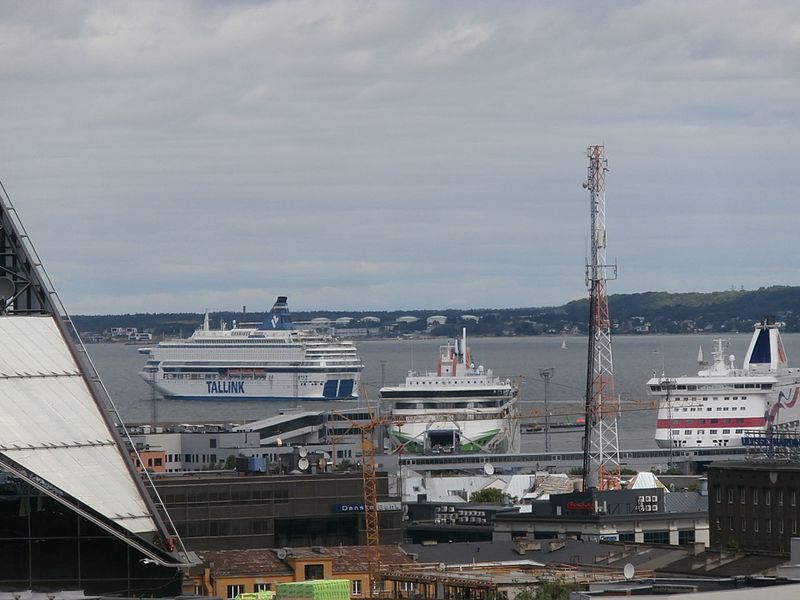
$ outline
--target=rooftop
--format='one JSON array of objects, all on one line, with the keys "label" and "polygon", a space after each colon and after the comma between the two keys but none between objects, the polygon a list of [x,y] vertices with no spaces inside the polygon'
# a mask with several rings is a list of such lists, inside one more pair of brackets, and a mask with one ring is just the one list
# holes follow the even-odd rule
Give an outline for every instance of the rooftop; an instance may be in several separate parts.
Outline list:
[{"label": "rooftop", "polygon": [[[309,559],[331,560],[333,573],[346,573],[368,571],[366,547],[362,546],[339,546],[335,547],[309,547],[278,549],[258,549],[199,551],[196,553],[209,565],[214,576],[279,575],[290,575],[294,572],[289,561]],[[381,547],[381,563],[386,566],[413,564],[414,560],[398,546],[385,545]],[[279,553],[286,558],[279,558]]]}]

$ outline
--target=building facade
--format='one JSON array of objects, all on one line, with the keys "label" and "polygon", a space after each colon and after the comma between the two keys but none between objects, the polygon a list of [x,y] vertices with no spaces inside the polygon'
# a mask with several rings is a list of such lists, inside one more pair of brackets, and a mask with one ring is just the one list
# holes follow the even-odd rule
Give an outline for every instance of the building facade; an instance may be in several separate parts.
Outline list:
[{"label": "building facade", "polygon": [[767,551],[789,554],[791,545],[790,539],[797,536],[800,519],[800,508],[798,501],[800,494],[800,465],[759,461],[755,462],[719,463],[713,464],[708,471],[709,491],[709,521],[711,525],[711,546],[715,548]]},{"label": "building facade", "polygon": [[[367,543],[364,525],[362,475],[360,471],[324,473],[308,475],[276,475],[216,473],[212,472],[162,475],[155,478],[156,487],[183,541],[190,550],[210,550],[315,546],[358,545]],[[378,473],[378,501],[381,542],[389,544],[402,542],[402,516],[399,498],[389,497],[386,473]]]},{"label": "building facade", "polygon": [[597,541],[603,540],[676,545],[699,542],[709,545],[707,496],[697,492],[668,492],[661,488],[579,492],[551,495],[549,500],[533,502],[530,512],[510,513],[499,513],[494,516],[496,540],[504,540],[525,537],[536,539],[570,538]]},{"label": "building facade", "polygon": [[[351,598],[355,600],[368,597],[371,584],[366,556],[363,546],[345,546],[327,547],[315,546],[308,548],[229,550],[199,552],[203,565],[193,571],[185,586],[185,592],[231,599],[240,594],[269,590],[274,591],[278,583],[302,581],[313,579],[348,579]],[[397,546],[381,546],[381,564],[387,569],[402,569],[414,563],[413,559],[407,555]],[[385,587],[386,592],[393,592],[393,588]]]}]

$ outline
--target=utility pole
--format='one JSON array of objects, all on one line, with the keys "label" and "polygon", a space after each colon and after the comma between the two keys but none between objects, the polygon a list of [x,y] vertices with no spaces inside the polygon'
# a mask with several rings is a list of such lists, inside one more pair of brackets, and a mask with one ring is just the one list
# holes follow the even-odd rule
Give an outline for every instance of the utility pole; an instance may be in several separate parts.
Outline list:
[{"label": "utility pole", "polygon": [[609,489],[611,482],[620,475],[617,423],[618,402],[615,398],[611,341],[611,323],[608,304],[607,281],[616,279],[617,271],[616,265],[608,265],[606,259],[607,234],[606,229],[605,174],[608,169],[602,144],[588,147],[587,154],[589,159],[588,178],[582,185],[590,192],[591,241],[586,270],[586,283],[590,293],[589,334],[587,369],[583,470],[584,489],[597,488],[601,490]]},{"label": "utility pole", "polygon": [[540,369],[539,370],[540,377],[544,380],[544,399],[545,421],[545,452],[549,453],[551,449],[550,444],[550,432],[549,415],[548,396],[550,380],[554,372],[554,367]]},{"label": "utility pole", "polygon": [[668,439],[669,445],[668,468],[671,472],[674,468],[674,428],[671,390],[675,389],[676,384],[674,379],[664,378],[662,372],[661,387],[666,390],[667,418],[669,430]]}]

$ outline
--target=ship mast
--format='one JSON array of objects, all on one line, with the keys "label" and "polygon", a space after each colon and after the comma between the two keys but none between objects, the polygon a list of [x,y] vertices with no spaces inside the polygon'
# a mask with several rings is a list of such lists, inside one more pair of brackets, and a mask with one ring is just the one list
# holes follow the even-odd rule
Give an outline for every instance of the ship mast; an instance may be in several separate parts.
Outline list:
[{"label": "ship mast", "polygon": [[608,265],[606,259],[606,241],[605,173],[608,169],[602,144],[588,147],[587,154],[589,159],[588,180],[582,185],[590,191],[591,235],[590,254],[586,269],[586,283],[590,292],[589,335],[587,369],[583,468],[584,489],[595,488],[603,490],[613,487],[620,474],[617,424],[618,402],[615,398],[611,338],[611,325],[608,302],[607,281],[616,279],[616,265]]}]

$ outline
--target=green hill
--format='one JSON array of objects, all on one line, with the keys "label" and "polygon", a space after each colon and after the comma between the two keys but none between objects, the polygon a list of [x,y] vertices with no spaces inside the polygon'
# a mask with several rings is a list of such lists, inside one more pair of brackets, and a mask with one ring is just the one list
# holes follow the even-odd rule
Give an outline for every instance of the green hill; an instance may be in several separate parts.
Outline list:
[{"label": "green hill", "polygon": [[[800,287],[775,286],[751,291],[746,290],[705,293],[683,293],[651,292],[612,295],[609,299],[610,311],[616,333],[672,333],[706,331],[720,332],[749,331],[754,323],[765,315],[772,315],[784,323],[784,332],[800,332]],[[370,325],[378,334],[389,335],[427,331],[426,318],[433,315],[445,315],[448,323],[429,330],[432,335],[454,335],[467,323],[472,335],[528,335],[585,333],[587,329],[588,299],[581,299],[556,307],[447,309],[396,311],[301,311],[293,313],[296,321],[308,321],[319,316],[334,319],[344,316],[352,317],[353,321],[348,327],[366,327],[359,319],[368,315],[381,318],[380,326]],[[202,323],[202,313],[141,313],[117,315],[78,315],[73,318],[80,332],[103,332],[115,327],[135,327],[140,331],[150,330],[157,336],[186,336]],[[218,312],[213,314],[214,322],[253,322],[263,320],[267,311],[255,313]],[[397,324],[395,320],[401,315],[412,315],[419,318],[418,322],[410,324]],[[478,323],[464,321],[461,317],[467,313],[480,318]]]}]

